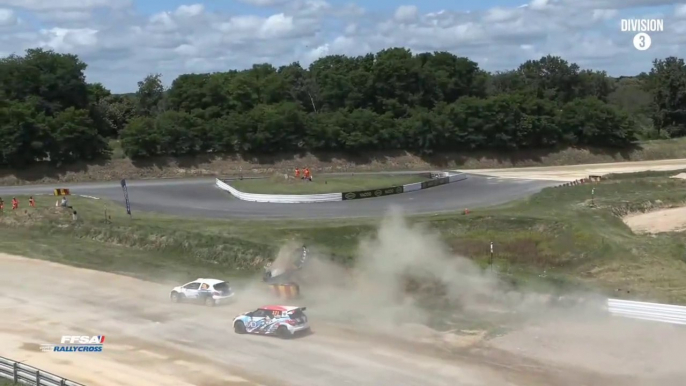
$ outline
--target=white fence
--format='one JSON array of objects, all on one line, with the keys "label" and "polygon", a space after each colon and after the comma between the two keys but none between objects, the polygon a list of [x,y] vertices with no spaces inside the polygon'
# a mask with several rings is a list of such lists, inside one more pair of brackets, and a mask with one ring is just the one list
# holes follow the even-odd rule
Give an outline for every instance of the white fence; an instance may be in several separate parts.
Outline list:
[{"label": "white fence", "polygon": [[82,384],[74,382],[25,364],[8,359],[9,358],[0,357],[0,379],[6,379],[21,384],[37,386],[85,386]]},{"label": "white fence", "polygon": [[232,187],[226,183],[216,178],[216,185],[221,189],[227,191],[237,198],[246,201],[265,203],[306,203],[327,202],[342,201],[342,195],[340,193],[305,195],[276,195],[262,194],[244,193]]},{"label": "white fence", "polygon": [[[342,201],[344,193],[317,194],[309,195],[281,195],[259,194],[241,192],[220,179],[216,179],[216,186],[221,189],[228,192],[240,200],[264,203],[308,203],[329,202]],[[451,183],[468,179],[467,175],[463,173],[440,172],[436,174],[440,178],[446,178],[449,179],[442,184]],[[411,192],[421,190],[427,188],[423,188],[424,183],[420,182],[419,183],[407,184],[402,186],[403,189],[401,193]],[[389,187],[380,190],[390,189]]]},{"label": "white fence", "polygon": [[668,323],[682,325],[686,325],[686,307],[673,305],[641,302],[615,299],[608,299],[607,304],[608,311],[613,315],[629,318]]}]

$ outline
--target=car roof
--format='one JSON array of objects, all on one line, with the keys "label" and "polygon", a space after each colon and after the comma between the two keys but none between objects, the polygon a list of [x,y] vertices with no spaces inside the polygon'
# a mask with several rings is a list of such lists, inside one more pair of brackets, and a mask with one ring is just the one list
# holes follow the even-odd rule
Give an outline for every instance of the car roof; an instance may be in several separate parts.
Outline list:
[{"label": "car roof", "polygon": [[295,310],[301,308],[301,307],[296,306],[292,306],[272,305],[268,305],[266,306],[260,307],[260,309],[271,311],[290,311]]},{"label": "car roof", "polygon": [[224,282],[223,280],[214,279],[206,278],[199,278],[194,281],[201,281],[208,284],[213,285]]}]

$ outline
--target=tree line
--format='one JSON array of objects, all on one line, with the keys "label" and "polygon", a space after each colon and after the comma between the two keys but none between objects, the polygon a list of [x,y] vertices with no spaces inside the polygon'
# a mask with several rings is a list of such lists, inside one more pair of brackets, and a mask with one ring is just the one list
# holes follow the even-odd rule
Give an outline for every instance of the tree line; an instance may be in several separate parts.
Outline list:
[{"label": "tree line", "polygon": [[414,54],[405,48],[393,48],[357,57],[334,55],[319,59],[306,68],[297,63],[279,67],[260,63],[247,70],[181,75],[165,90],[160,74],[151,74],[139,82],[135,94],[114,95],[100,83],[86,83],[84,72],[87,67],[77,56],[40,49],[28,49],[23,56],[15,55],[0,59],[0,163],[18,168],[37,162],[67,163],[109,157],[111,140],[118,140],[126,155],[135,159],[159,156],[178,156],[211,153],[234,154],[264,154],[299,151],[332,151],[352,153],[385,150],[405,150],[421,154],[449,151],[482,150],[517,150],[579,146],[626,148],[640,139],[665,138],[686,136],[686,66],[683,59],[672,57],[654,60],[651,71],[632,77],[611,78],[603,71],[584,70],[560,57],[548,56],[525,62],[512,71],[489,73],[472,60],[445,52]]}]

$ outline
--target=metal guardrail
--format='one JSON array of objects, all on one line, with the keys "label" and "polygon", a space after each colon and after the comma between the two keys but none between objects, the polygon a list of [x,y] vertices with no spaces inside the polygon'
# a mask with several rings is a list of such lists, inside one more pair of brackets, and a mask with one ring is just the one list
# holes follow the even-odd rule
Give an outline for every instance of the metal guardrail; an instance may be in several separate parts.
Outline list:
[{"label": "metal guardrail", "polygon": [[341,193],[302,195],[281,195],[259,194],[242,192],[234,188],[225,182],[217,178],[216,181],[216,186],[223,190],[228,192],[240,200],[264,203],[305,203],[328,202],[342,201],[342,197]]},{"label": "metal guardrail", "polygon": [[[382,196],[383,191],[390,189],[400,189],[400,191],[391,192],[390,194],[405,193],[416,191],[459,181],[466,180],[467,176],[463,173],[459,172],[439,172],[431,175],[434,179],[428,181],[404,185],[401,187],[391,187],[361,192],[357,192],[304,195],[278,195],[247,193],[238,190],[227,183],[228,180],[222,180],[218,178],[215,181],[216,186],[220,189],[228,192],[238,199],[246,201],[265,203],[309,203],[342,201],[346,199],[348,194],[360,194],[355,198]],[[441,183],[431,183],[432,180]],[[362,193],[367,194],[362,197]],[[437,181],[443,179],[445,181]]]},{"label": "metal guardrail", "polygon": [[20,384],[36,386],[85,386],[85,385],[63,378],[37,368],[23,364],[4,357],[0,357],[0,379],[6,379],[14,382]]},{"label": "metal guardrail", "polygon": [[628,318],[659,322],[682,325],[686,325],[686,307],[682,306],[664,304],[641,302],[616,299],[608,299],[607,304],[608,312],[614,315]]}]

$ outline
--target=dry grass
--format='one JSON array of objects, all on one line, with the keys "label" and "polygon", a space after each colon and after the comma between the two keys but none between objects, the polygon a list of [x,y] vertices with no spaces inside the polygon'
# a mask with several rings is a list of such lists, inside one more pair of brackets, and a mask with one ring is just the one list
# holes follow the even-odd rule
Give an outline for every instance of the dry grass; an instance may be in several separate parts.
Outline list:
[{"label": "dry grass", "polygon": [[553,151],[530,151],[506,154],[493,152],[442,154],[424,158],[404,152],[366,153],[363,157],[335,154],[266,156],[249,159],[230,157],[206,156],[191,158],[164,158],[135,163],[119,154],[111,160],[98,163],[80,164],[59,168],[49,165],[42,165],[18,172],[14,170],[0,170],[0,185],[32,183],[104,181],[108,180],[158,178],[175,178],[209,176],[247,175],[270,175],[276,173],[291,175],[296,167],[309,167],[315,175],[325,172],[353,172],[378,171],[456,169],[501,168],[512,167],[570,165],[574,164],[656,160],[678,158],[686,158],[686,137],[681,139],[649,141],[641,143],[636,149],[622,152],[594,149],[578,149],[572,148]]},{"label": "dry grass", "polygon": [[235,180],[229,183],[240,191],[248,193],[267,194],[322,194],[360,191],[399,186],[426,181],[430,177],[417,174],[397,175],[361,175],[357,174],[344,176],[328,176],[314,177],[312,181],[297,179],[288,175],[272,176],[272,178]]},{"label": "dry grass", "polygon": [[[466,256],[485,267],[490,259],[489,244],[495,242],[494,267],[507,281],[516,285],[545,290],[587,286],[613,291],[619,288],[652,300],[686,303],[686,237],[678,232],[651,236],[633,234],[620,218],[626,213],[680,205],[686,202],[686,180],[668,178],[678,171],[611,176],[598,185],[592,206],[589,185],[547,189],[528,199],[493,208],[477,210],[468,215],[456,214],[413,217],[412,221],[424,222],[437,231],[455,253]],[[51,202],[39,201],[39,208],[13,213],[9,211],[0,217],[0,250],[7,252],[92,268],[125,273],[146,278],[200,276],[211,273],[232,276],[255,274],[266,261],[273,259],[279,247],[288,241],[318,246],[339,263],[350,265],[356,260],[359,239],[375,232],[378,220],[292,221],[233,221],[189,219],[181,221],[174,217],[140,213],[131,221],[120,207],[110,204],[110,222],[105,221],[101,202],[75,196],[71,201],[81,216],[75,223],[69,213],[53,207]]]}]

